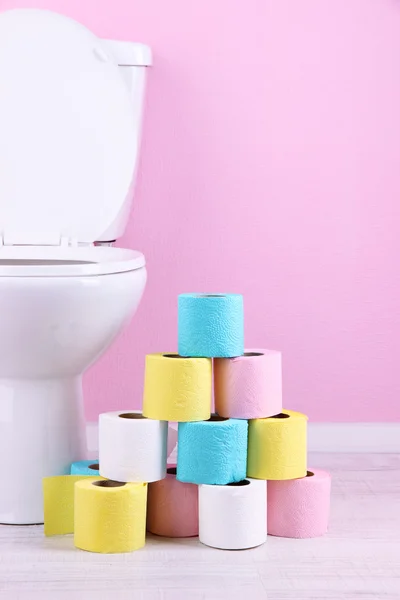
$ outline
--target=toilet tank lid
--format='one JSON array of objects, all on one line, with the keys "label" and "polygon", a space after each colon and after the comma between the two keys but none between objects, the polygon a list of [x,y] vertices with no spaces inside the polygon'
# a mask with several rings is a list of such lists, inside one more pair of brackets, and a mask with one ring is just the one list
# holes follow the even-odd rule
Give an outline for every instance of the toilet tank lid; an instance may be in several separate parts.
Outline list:
[{"label": "toilet tank lid", "polygon": [[152,53],[150,47],[142,43],[105,39],[101,39],[105,48],[113,57],[119,66],[152,66]]},{"label": "toilet tank lid", "polygon": [[60,241],[89,243],[99,239],[115,219],[131,190],[138,150],[135,129],[134,106],[120,68],[102,41],[82,25],[57,13],[33,9],[18,9],[0,13],[0,234],[7,244],[53,245]]}]

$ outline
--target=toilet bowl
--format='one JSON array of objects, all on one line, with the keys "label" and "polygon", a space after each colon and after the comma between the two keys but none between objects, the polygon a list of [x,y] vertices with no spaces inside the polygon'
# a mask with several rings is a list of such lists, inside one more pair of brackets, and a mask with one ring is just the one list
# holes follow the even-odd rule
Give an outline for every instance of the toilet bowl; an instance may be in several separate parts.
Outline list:
[{"label": "toilet bowl", "polygon": [[149,48],[141,44],[101,40],[81,25],[63,16],[47,11],[22,9],[0,14],[0,198],[0,472],[2,476],[2,492],[0,496],[0,523],[27,524],[43,522],[42,477],[67,474],[72,462],[85,458],[87,453],[82,392],[82,375],[107,349],[135,313],[146,285],[145,258],[140,252],[106,245],[120,237],[125,229],[132,202],[139,144],[146,69],[152,62]]}]

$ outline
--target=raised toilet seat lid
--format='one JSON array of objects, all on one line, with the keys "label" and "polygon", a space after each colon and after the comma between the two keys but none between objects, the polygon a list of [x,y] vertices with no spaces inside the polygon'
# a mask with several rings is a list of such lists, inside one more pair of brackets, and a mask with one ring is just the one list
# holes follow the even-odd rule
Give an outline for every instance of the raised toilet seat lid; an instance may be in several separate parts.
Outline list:
[{"label": "raised toilet seat lid", "polygon": [[108,275],[136,270],[145,266],[145,258],[140,252],[132,250],[112,247],[93,246],[87,247],[73,247],[51,246],[45,247],[11,246],[0,248],[0,277],[78,277]]},{"label": "raised toilet seat lid", "polygon": [[63,239],[75,246],[77,242],[89,244],[99,239],[116,218],[126,199],[130,197],[138,150],[135,132],[135,111],[129,90],[107,45],[82,25],[60,14],[34,9],[16,9],[0,13],[0,233],[6,245],[56,246]]}]

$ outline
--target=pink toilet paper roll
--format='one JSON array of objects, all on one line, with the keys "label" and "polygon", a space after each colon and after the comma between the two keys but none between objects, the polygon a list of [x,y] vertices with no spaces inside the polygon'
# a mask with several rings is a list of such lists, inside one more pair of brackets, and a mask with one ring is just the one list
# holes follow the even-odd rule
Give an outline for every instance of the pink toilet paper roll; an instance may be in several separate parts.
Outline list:
[{"label": "pink toilet paper roll", "polygon": [[162,480],[148,484],[148,490],[147,513],[147,530],[152,533],[161,536],[174,538],[183,537],[190,537],[197,536],[199,531],[198,500],[198,486],[194,484],[180,482],[176,478],[176,466],[168,467],[166,477]]},{"label": "pink toilet paper roll", "polygon": [[273,350],[246,350],[243,356],[232,358],[219,358],[214,360],[214,380],[215,410],[220,416],[228,418],[247,419],[266,418],[282,412],[282,388],[281,353]]},{"label": "pink toilet paper roll", "polygon": [[331,482],[331,474],[319,469],[312,469],[307,472],[307,476],[299,479],[280,481],[267,481],[267,531],[269,535],[292,538],[309,538],[321,536],[327,531],[329,515]]}]

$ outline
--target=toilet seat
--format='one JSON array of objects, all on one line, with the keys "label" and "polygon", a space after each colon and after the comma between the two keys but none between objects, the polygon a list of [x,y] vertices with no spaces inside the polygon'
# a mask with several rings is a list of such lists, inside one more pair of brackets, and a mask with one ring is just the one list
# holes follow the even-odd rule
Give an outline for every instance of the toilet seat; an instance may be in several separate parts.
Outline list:
[{"label": "toilet seat", "polygon": [[113,222],[130,194],[138,150],[135,135],[134,112],[129,90],[109,47],[81,24],[55,13],[33,9],[17,9],[0,14],[0,195],[0,277],[68,277],[95,276],[128,272],[144,267],[145,260],[141,252],[93,245]]},{"label": "toilet seat", "polygon": [[0,277],[80,277],[106,275],[121,273],[136,270],[145,266],[145,260],[144,255],[137,251],[112,247],[88,246],[69,247],[55,246],[42,247],[36,246],[5,246],[0,249]]}]

